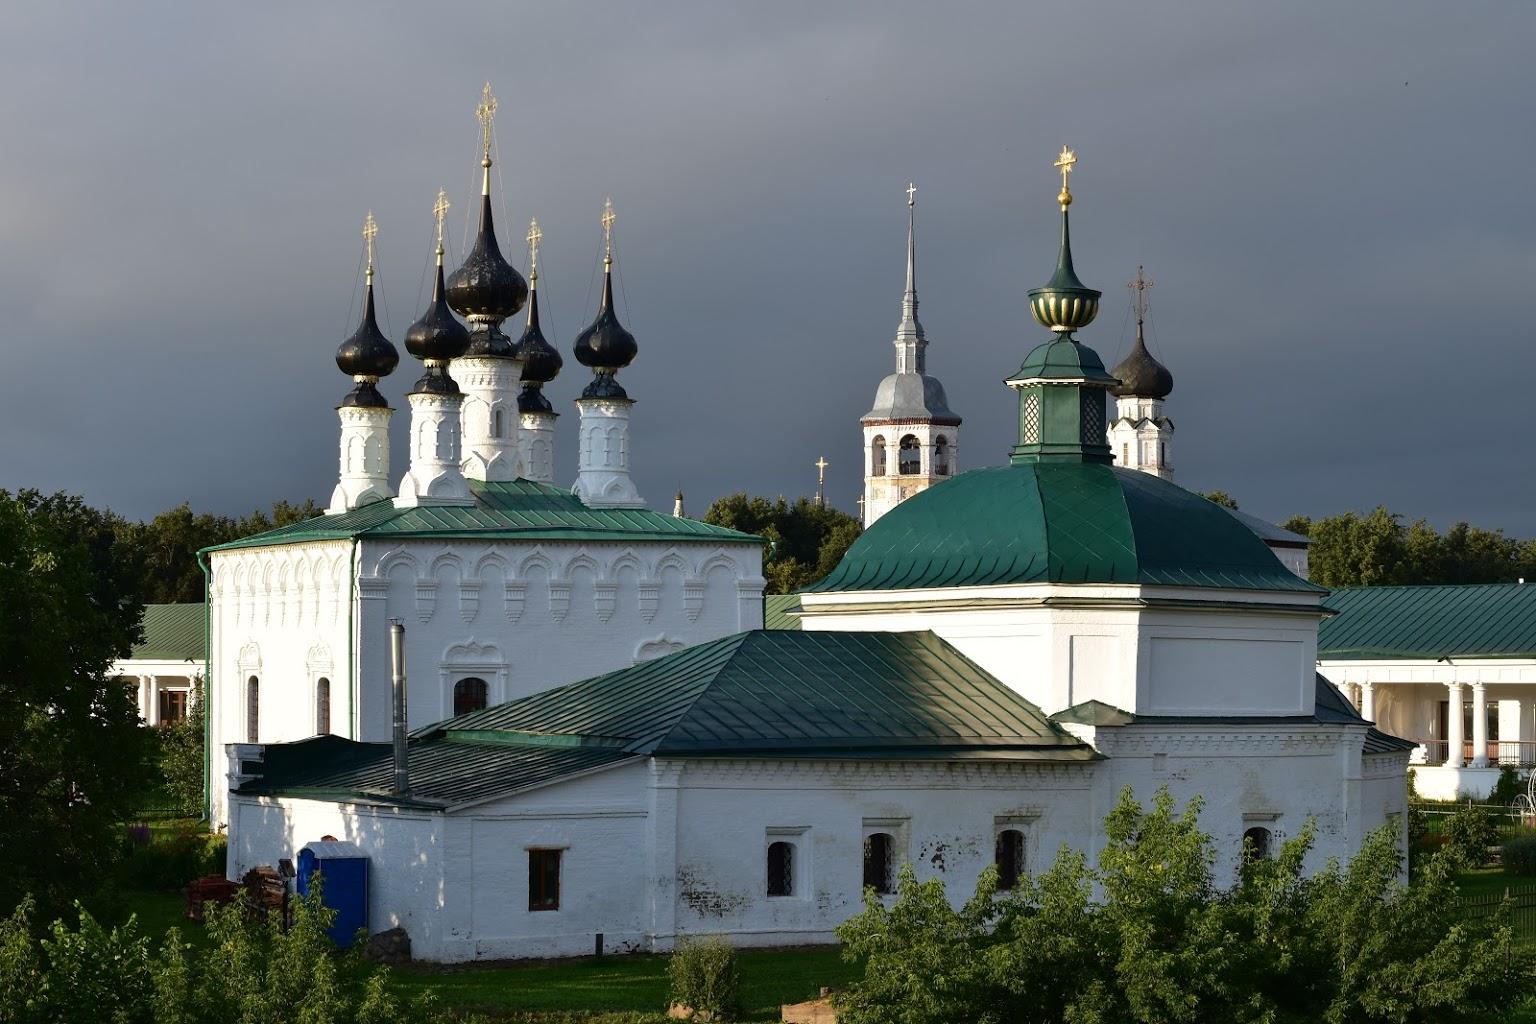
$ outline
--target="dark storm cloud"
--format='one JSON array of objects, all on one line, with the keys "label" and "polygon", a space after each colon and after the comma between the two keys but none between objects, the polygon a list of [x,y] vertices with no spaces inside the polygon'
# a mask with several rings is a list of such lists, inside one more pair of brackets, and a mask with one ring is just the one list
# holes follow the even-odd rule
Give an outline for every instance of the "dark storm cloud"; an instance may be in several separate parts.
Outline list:
[{"label": "dark storm cloud", "polygon": [[[335,479],[335,403],[347,388],[330,358],[355,316],[360,221],[369,208],[378,216],[386,329],[397,342],[421,305],[436,188],[448,186],[460,246],[476,177],[474,104],[484,78],[497,87],[503,245],[511,255],[530,215],[544,227],[545,331],[563,350],[594,310],[601,201],[615,197],[622,311],[642,350],[624,380],[637,405],[633,451],[640,491],[660,508],[680,485],[694,510],[733,488],[793,496],[814,489],[814,459],[828,456],[832,499],[851,510],[858,490],[859,417],[890,364],[900,296],[905,182],[919,182],[919,287],[932,367],[963,417],[962,465],[999,462],[1012,440],[1013,398],[999,382],[1043,335],[1028,319],[1023,293],[1049,275],[1055,243],[1053,154],[1065,142],[1080,150],[1074,230],[1079,274],[1107,294],[1101,319],[1081,336],[1112,363],[1127,346],[1124,283],[1143,262],[1153,278],[1153,349],[1173,370],[1179,482],[1226,489],[1259,514],[1324,513],[1381,503],[1443,524],[1458,517],[1536,536],[1522,401],[1533,359],[1528,294],[1536,274],[1529,5],[1412,3],[1297,5],[618,4],[14,6],[0,15],[0,257],[7,390],[0,408],[0,486],[67,488],[137,516],[186,500],[222,512],[328,493]],[[571,361],[550,390],[561,412],[558,479],[574,476],[574,406],[581,370]],[[414,375],[406,364],[383,387],[397,408]]]}]

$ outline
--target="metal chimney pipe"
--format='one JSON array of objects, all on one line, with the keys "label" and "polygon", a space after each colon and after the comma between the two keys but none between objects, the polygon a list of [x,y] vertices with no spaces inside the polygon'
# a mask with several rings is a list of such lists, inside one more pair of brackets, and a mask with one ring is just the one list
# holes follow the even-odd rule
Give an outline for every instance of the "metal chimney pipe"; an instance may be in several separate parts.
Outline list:
[{"label": "metal chimney pipe", "polygon": [[407,723],[407,691],[404,643],[404,624],[402,619],[394,618],[390,620],[390,648],[393,684],[393,793],[398,796],[409,795]]}]

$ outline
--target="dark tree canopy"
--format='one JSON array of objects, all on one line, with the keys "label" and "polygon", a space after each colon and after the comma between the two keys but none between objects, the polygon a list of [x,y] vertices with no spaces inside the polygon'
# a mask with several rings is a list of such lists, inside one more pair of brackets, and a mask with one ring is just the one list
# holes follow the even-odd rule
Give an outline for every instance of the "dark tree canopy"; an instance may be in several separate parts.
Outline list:
[{"label": "dark tree canopy", "polygon": [[29,892],[47,914],[57,914],[77,897],[95,892],[109,873],[120,846],[116,829],[145,789],[149,773],[150,737],[140,724],[132,690],[107,675],[114,661],[127,656],[139,636],[142,607],[138,592],[140,562],[136,550],[115,541],[122,521],[67,495],[0,491],[0,865],[0,906],[13,907]]},{"label": "dark tree canopy", "polygon": [[1536,576],[1536,541],[1509,538],[1500,531],[1481,529],[1460,521],[1440,534],[1422,518],[1406,525],[1401,516],[1380,505],[1366,516],[1352,511],[1318,519],[1296,516],[1281,524],[1287,529],[1308,536],[1312,542],[1309,554],[1310,578],[1325,586],[1401,585],[1511,583]]},{"label": "dark tree canopy", "polygon": [[764,573],[769,594],[785,594],[808,585],[829,574],[863,530],[856,518],[803,497],[790,504],[783,496],[775,500],[740,492],[715,500],[702,518],[705,522],[762,536],[770,542],[764,553]]}]

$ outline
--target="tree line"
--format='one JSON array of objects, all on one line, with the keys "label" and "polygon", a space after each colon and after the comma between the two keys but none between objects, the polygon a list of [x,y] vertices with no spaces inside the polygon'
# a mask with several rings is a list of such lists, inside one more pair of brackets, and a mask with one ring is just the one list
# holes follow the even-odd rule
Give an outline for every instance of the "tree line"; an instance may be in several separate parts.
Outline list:
[{"label": "tree line", "polygon": [[[1309,578],[1325,587],[1513,583],[1523,578],[1536,579],[1536,540],[1507,537],[1502,530],[1479,528],[1462,520],[1440,533],[1423,518],[1409,521],[1384,505],[1366,514],[1350,511],[1326,517],[1293,516],[1280,524],[1283,528],[1310,538]],[[1205,498],[1235,510],[1239,504],[1225,491],[1206,492]]]}]

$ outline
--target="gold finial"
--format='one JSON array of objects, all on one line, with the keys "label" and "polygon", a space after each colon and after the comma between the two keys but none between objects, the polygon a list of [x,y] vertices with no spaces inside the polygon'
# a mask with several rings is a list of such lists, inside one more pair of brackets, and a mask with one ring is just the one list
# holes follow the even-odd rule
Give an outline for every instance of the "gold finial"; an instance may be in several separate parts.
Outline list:
[{"label": "gold finial", "polygon": [[491,85],[488,80],[484,86],[481,101],[474,110],[482,128],[483,161],[489,165],[492,142],[492,132],[494,117],[498,107],[498,103],[492,92]]},{"label": "gold finial", "polygon": [[908,198],[908,204],[910,208],[915,205],[915,195],[917,191],[915,184],[909,181],[909,184],[906,190]]},{"label": "gold finial", "polygon": [[1078,156],[1069,148],[1064,146],[1054,166],[1061,170],[1062,178],[1062,189],[1057,199],[1064,211],[1072,203],[1072,197],[1069,186],[1069,177],[1072,172]]},{"label": "gold finial", "polygon": [[368,283],[371,287],[374,270],[373,263],[373,253],[374,239],[378,232],[377,223],[370,209],[367,213],[362,231],[362,235],[365,241],[366,253],[366,275]]},{"label": "gold finial", "polygon": [[433,212],[435,217],[436,235],[436,253],[439,265],[441,265],[445,249],[443,244],[445,216],[451,205],[448,199],[445,187],[440,189],[433,207]]},{"label": "gold finial", "polygon": [[611,197],[605,200],[604,210],[601,218],[604,234],[605,255],[604,259],[605,267],[612,264],[612,226],[616,218]]},{"label": "gold finial", "polygon": [[1145,276],[1143,267],[1138,265],[1136,277],[1126,285],[1132,290],[1133,307],[1138,324],[1143,322],[1149,305],[1148,301],[1147,290],[1153,286],[1154,282]]},{"label": "gold finial", "polygon": [[536,283],[538,272],[538,261],[539,247],[542,237],[542,232],[535,217],[530,222],[530,227],[526,239],[529,246],[530,264],[530,279]]}]

